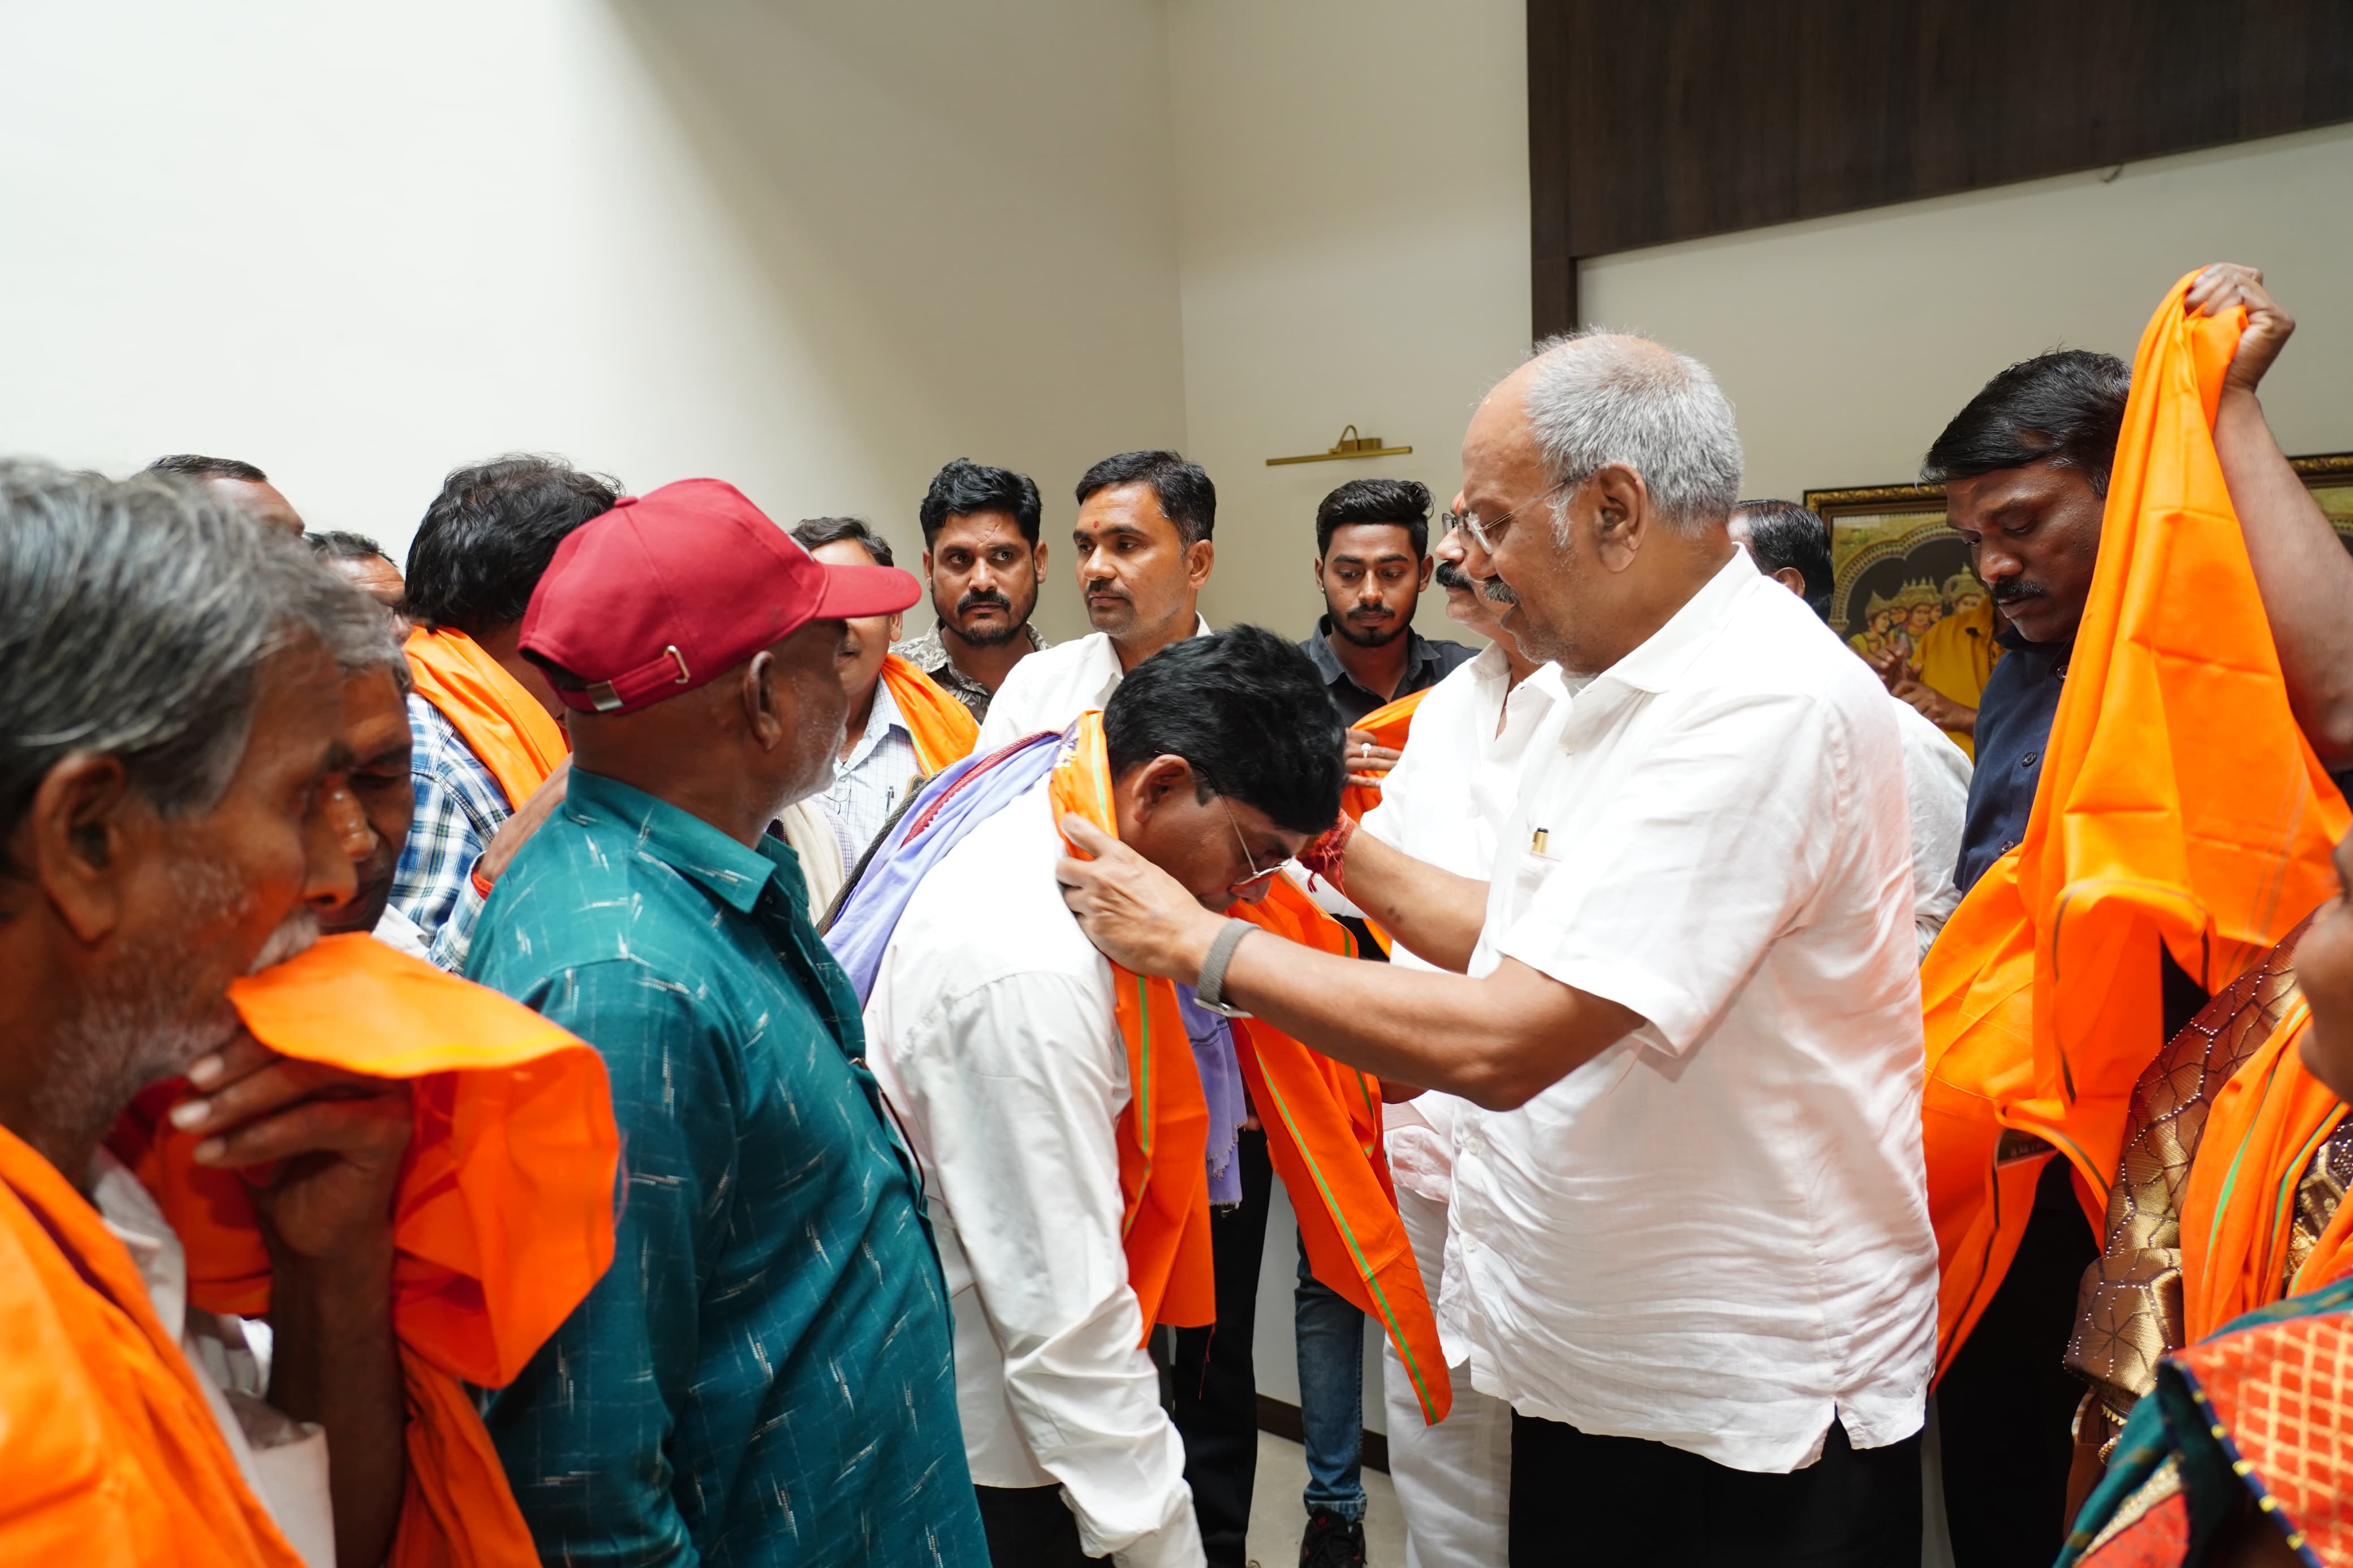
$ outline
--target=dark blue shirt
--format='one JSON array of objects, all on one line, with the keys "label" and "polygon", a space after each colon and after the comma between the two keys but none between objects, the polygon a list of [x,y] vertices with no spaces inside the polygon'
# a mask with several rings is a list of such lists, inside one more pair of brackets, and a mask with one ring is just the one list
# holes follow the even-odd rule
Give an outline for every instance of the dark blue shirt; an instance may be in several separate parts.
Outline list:
[{"label": "dark blue shirt", "polygon": [[2043,645],[2025,640],[2010,626],[1997,636],[2006,652],[1994,668],[1980,696],[1975,731],[1975,763],[1968,800],[1955,881],[1964,895],[1995,861],[2021,842],[2029,820],[2073,639]]},{"label": "dark blue shirt", "polygon": [[1350,726],[1388,702],[1432,687],[1459,666],[1476,657],[1477,650],[1458,642],[1425,638],[1409,627],[1405,633],[1408,647],[1405,668],[1395,691],[1387,699],[1358,683],[1341,663],[1328,639],[1332,620],[1328,615],[1319,618],[1316,632],[1299,645],[1314,661],[1334,701]]},{"label": "dark blue shirt", "polygon": [[596,1047],[607,1065],[623,1146],[624,1188],[612,1268],[512,1385],[487,1395],[486,1422],[543,1561],[572,1564],[913,1564],[986,1568],[988,1559],[962,1442],[945,1295],[902,1150],[885,1125],[853,992],[805,913],[807,890],[793,853],[773,838],[749,848],[691,815],[611,779],[575,767],[565,804],[517,856],[483,910],[468,957],[470,975],[523,1001]]}]

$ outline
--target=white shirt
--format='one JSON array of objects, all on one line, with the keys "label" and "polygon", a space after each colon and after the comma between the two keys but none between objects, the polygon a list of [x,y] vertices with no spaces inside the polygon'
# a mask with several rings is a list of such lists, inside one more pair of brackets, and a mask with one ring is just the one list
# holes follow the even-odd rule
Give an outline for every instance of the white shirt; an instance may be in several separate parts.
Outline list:
[{"label": "white shirt", "polygon": [[1955,878],[1972,769],[1970,760],[1944,731],[1908,704],[1892,696],[1902,746],[1910,823],[1917,955],[1922,960],[1961,898]]},{"label": "white shirt", "polygon": [[959,1408],[971,1477],[978,1486],[1017,1488],[1060,1484],[1089,1555],[1114,1554],[1132,1568],[1203,1563],[1179,1436],[1160,1405],[1157,1373],[1142,1344],[1146,1325],[1127,1278],[1115,1123],[1131,1095],[1109,964],[1077,928],[1052,878],[1061,844],[1043,781],[980,826],[933,868],[913,896],[884,953],[864,1016],[869,1060],[919,1160],[951,1302]]},{"label": "white shirt", "polygon": [[[1584,678],[1566,678],[1556,665],[1544,665],[1514,688],[1502,650],[1493,645],[1441,679],[1418,705],[1398,763],[1386,775],[1378,805],[1364,817],[1361,829],[1414,858],[1468,879],[1483,879],[1493,867],[1498,838],[1517,800],[1521,766],[1529,742],[1546,713]],[[1442,1205],[1450,1198],[1455,1114],[1469,1103],[1440,1091],[1384,1107],[1386,1142],[1393,1176],[1398,1184]],[[1391,948],[1390,961],[1403,967],[1436,969],[1400,943]]]},{"label": "white shirt", "polygon": [[[1103,708],[1124,675],[1109,634],[1098,632],[1030,654],[1017,662],[992,700],[976,743],[974,755],[983,755],[1026,735],[1047,731],[1060,731],[1084,711]],[[1210,635],[1208,622],[1197,614],[1196,636]]]},{"label": "white shirt", "polygon": [[868,721],[848,760],[834,760],[834,784],[821,798],[825,806],[846,829],[843,860],[852,864],[880,833],[891,813],[923,770],[912,734],[885,681],[877,679]]},{"label": "white shirt", "polygon": [[1937,1255],[1926,1209],[1920,1121],[1924,1056],[1900,742],[1883,687],[1805,605],[1737,554],[1652,637],[1552,711],[1531,742],[1522,791],[1491,878],[1487,919],[1469,972],[1486,975],[1506,956],[1641,1015],[1645,1024],[1513,1112],[1467,1111],[1458,1132],[1452,1216],[1461,1258],[1444,1284],[1468,1335],[1473,1385],[1528,1415],[1672,1445],[1739,1469],[1785,1473],[1814,1460],[1835,1417],[1859,1449],[1895,1443],[1920,1428],[1935,1346]]},{"label": "white shirt", "polygon": [[396,906],[388,904],[371,933],[376,940],[408,956],[431,962],[430,942],[421,928]]}]

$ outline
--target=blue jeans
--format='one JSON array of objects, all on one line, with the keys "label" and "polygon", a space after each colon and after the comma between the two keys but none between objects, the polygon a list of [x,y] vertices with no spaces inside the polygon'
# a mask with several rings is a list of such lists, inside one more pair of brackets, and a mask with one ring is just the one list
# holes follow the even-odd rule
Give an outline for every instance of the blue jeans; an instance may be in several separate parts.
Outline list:
[{"label": "blue jeans", "polygon": [[1363,1333],[1366,1316],[1341,1296],[1313,1278],[1303,1239],[1299,1244],[1298,1279],[1294,1300],[1294,1326],[1305,1456],[1310,1479],[1303,1499],[1309,1515],[1324,1509],[1349,1521],[1362,1520],[1367,1505],[1359,1473],[1363,1425]]}]

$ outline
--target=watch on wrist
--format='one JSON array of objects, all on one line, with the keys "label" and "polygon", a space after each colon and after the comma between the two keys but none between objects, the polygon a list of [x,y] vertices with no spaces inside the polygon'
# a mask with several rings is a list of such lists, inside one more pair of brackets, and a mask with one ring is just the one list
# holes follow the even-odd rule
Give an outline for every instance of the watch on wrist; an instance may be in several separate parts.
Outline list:
[{"label": "watch on wrist", "polygon": [[1241,939],[1258,929],[1252,922],[1238,918],[1229,918],[1208,948],[1195,987],[1195,998],[1203,1007],[1229,1019],[1250,1019],[1254,1016],[1224,1001],[1221,989],[1232,953]]}]

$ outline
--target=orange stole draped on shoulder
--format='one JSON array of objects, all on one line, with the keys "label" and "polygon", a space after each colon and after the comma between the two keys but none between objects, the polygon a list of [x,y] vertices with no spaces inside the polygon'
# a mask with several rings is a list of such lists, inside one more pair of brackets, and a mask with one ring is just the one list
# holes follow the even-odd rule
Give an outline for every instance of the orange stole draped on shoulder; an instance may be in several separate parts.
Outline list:
[{"label": "orange stole draped on shoulder", "polygon": [[0,1560],[12,1563],[69,1563],[80,1568],[151,1568],[162,1564],[301,1568],[301,1562],[248,1488],[189,1366],[153,1310],[136,1266],[93,1207],[36,1151],[0,1128]]},{"label": "orange stole draped on shoulder", "polygon": [[[1349,728],[1372,733],[1375,744],[1392,750],[1402,750],[1409,739],[1412,716],[1432,687],[1397,699],[1372,711]],[[1343,791],[1343,810],[1350,816],[1359,820],[1381,801],[1377,791],[1351,784]]]},{"label": "orange stole draped on shoulder", "polygon": [[978,728],[968,709],[919,668],[897,654],[887,654],[880,675],[907,724],[923,773],[928,776],[969,754],[976,742]]},{"label": "orange stole draped on shoulder", "polygon": [[2347,1106],[2305,1069],[2297,1048],[2311,1022],[2308,1006],[2299,998],[2274,1031],[2215,1097],[2183,1192],[2180,1222],[2184,1342],[2196,1343],[2246,1311],[2327,1282],[2353,1265],[2347,1241],[2353,1205],[2342,1205],[2291,1283],[2284,1279],[2297,1188],[2316,1152],[2343,1121]]},{"label": "orange stole draped on shoulder", "polygon": [[[1382,1324],[1412,1378],[1426,1423],[1440,1421],[1451,1406],[1451,1389],[1430,1303],[1396,1206],[1382,1145],[1377,1085],[1257,1021],[1236,1021],[1234,1037],[1239,1063],[1268,1134],[1270,1159],[1291,1197],[1314,1276]],[[1205,1162],[1208,1115],[1173,983],[1114,967],[1115,1012],[1127,1051],[1132,1093],[1117,1129],[1130,1283],[1142,1305],[1144,1324],[1203,1325],[1216,1321]],[[1049,794],[1058,819],[1071,813],[1116,833],[1101,713],[1084,714],[1051,777]],[[1351,953],[1348,933],[1280,875],[1264,902],[1230,910],[1277,936],[1334,953]]]},{"label": "orange stole draped on shoulder", "polygon": [[519,809],[569,752],[565,731],[534,698],[469,636],[451,629],[414,629],[405,646],[417,690],[450,721],[474,754],[499,782],[512,809]]},{"label": "orange stole draped on shoulder", "polygon": [[1940,1375],[2000,1282],[2022,1234],[2041,1161],[1995,1165],[2004,1128],[2046,1139],[2075,1165],[2096,1231],[2117,1160],[2134,1079],[2163,1044],[2158,957],[2161,948],[2211,994],[2265,952],[2333,889],[2330,851],[2348,826],[2347,809],[2295,725],[2211,434],[2213,412],[2245,311],[2189,319],[2181,302],[2194,272],[2169,289],[2142,337],[2108,491],[2099,558],[2021,846],[1990,868],[1962,902],[1922,967],[1927,1061],[1924,1119],[1930,1205],[1941,1254]]},{"label": "orange stole draped on shoulder", "polygon": [[[395,1205],[394,1314],[409,1405],[407,1489],[392,1561],[397,1567],[524,1568],[538,1559],[487,1433],[461,1383],[505,1385],[586,1294],[612,1259],[618,1143],[603,1060],[593,1048],[520,1004],[358,934],[324,938],[302,955],[232,984],[230,996],[254,1037],[281,1054],[374,1076],[413,1080],[414,1131]],[[193,1163],[194,1138],[173,1130],[164,1116],[185,1088],[174,1082],[140,1098],[110,1142],[155,1194],[188,1254],[190,1300],[210,1310],[255,1316],[268,1310],[270,1266],[242,1177]]]}]

